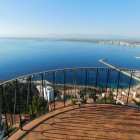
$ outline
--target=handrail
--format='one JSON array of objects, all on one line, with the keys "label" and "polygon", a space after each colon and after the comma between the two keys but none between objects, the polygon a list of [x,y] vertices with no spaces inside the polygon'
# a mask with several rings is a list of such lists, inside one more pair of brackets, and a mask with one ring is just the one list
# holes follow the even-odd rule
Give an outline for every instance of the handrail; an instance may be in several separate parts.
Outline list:
[{"label": "handrail", "polygon": [[[19,80],[24,79],[26,79],[24,78],[35,76],[43,73],[43,74],[47,73],[60,71],[67,70],[72,70],[87,69],[112,69],[113,71],[113,68],[105,67],[77,67],[73,68],[64,68],[60,69],[50,70],[39,72],[34,73],[22,76],[9,80],[5,81],[0,83],[0,86],[4,84],[12,82],[21,79]],[[136,69],[122,68],[118,68],[116,69],[127,71],[140,71],[140,70]]]}]

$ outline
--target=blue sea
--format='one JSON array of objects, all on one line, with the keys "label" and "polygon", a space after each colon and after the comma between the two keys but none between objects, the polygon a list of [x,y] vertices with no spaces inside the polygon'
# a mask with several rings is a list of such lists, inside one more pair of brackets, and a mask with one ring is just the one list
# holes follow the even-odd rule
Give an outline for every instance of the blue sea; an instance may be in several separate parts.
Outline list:
[{"label": "blue sea", "polygon": [[63,41],[59,41],[40,39],[0,39],[0,81],[4,81],[7,80],[28,74],[32,73],[61,68],[78,67],[107,67],[98,61],[99,59],[108,58],[107,62],[117,67],[126,68],[140,69],[140,59],[136,59],[135,56],[140,56],[140,47],[126,46],[120,46],[104,44],[98,44],[85,42]]}]

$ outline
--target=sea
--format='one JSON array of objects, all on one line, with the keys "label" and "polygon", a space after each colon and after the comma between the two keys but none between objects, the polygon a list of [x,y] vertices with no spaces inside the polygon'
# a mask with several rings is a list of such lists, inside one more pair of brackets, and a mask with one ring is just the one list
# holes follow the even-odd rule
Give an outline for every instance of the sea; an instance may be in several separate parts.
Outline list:
[{"label": "sea", "polygon": [[134,46],[124,46],[105,44],[99,44],[88,42],[65,41],[56,40],[40,39],[0,39],[0,81],[4,81],[8,80],[29,74],[43,71],[64,68],[87,67],[106,67],[106,66],[98,61],[100,59],[108,58],[107,62],[112,65],[118,67],[123,68],[140,69],[140,59],[136,59],[135,56],[140,56],[140,47]]}]

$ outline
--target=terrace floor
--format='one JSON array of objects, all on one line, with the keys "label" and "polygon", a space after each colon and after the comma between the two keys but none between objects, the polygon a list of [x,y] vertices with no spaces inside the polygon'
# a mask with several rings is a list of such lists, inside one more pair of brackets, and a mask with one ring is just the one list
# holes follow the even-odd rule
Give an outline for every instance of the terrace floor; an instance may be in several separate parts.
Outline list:
[{"label": "terrace floor", "polygon": [[82,107],[75,106],[71,106],[59,109],[42,116],[35,120],[24,126],[23,131],[19,130],[8,139],[14,140],[16,139],[31,140],[85,140],[139,140],[140,138],[140,112],[133,108],[129,108],[124,106],[111,105],[107,104],[88,104],[84,105],[84,104],[80,106]]}]

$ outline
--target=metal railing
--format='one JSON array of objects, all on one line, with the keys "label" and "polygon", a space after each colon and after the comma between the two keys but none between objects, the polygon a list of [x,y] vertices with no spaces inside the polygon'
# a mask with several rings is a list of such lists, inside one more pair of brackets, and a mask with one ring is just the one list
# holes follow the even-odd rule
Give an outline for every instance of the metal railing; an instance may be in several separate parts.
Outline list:
[{"label": "metal railing", "polygon": [[0,93],[3,101],[1,110],[4,123],[5,132],[5,136],[9,136],[12,131],[17,128],[22,128],[24,124],[35,118],[48,112],[59,108],[71,105],[86,103],[105,103],[126,105],[138,107],[140,103],[139,100],[134,99],[139,99],[140,95],[140,82],[139,77],[135,78],[140,72],[139,70],[126,69],[116,68],[118,69],[108,68],[86,67],[80,68],[70,68],[53,70],[36,73],[24,76],[4,82],[0,84]]}]

